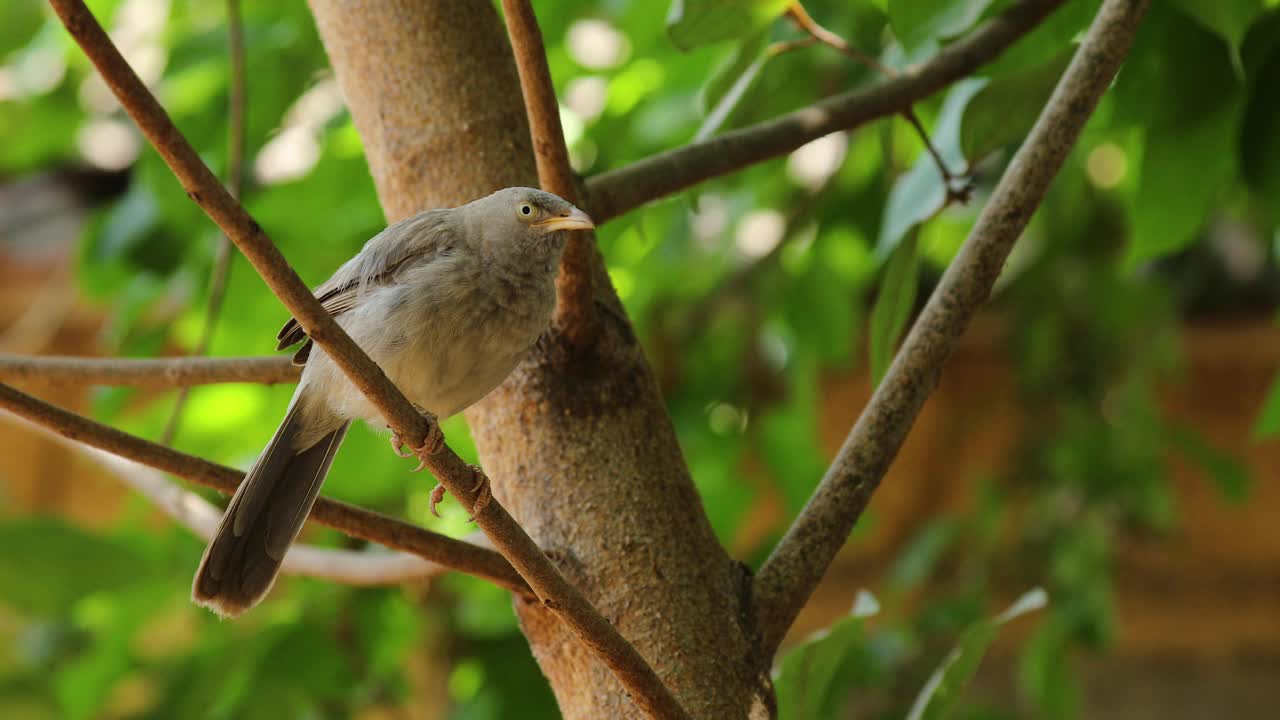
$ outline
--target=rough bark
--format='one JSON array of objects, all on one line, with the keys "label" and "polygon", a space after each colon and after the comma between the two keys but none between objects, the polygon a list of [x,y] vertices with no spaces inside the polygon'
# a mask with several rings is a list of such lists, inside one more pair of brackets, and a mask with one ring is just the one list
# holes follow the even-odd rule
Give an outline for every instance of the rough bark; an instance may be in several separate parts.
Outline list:
[{"label": "rough bark", "polygon": [[[768,677],[770,658],[761,651],[750,625],[747,572],[725,554],[713,534],[691,480],[651,372],[610,287],[597,252],[592,258],[596,298],[611,306],[592,345],[571,351],[553,331],[506,383],[467,415],[495,494],[561,568],[654,667],[692,716],[704,718],[767,717],[774,703]],[[487,0],[398,0],[367,6],[344,0],[309,0],[319,29],[365,147],[371,172],[389,221],[423,208],[456,205],[505,186],[537,184],[534,161],[514,63],[495,9]],[[543,606],[517,603],[522,626],[567,718],[634,717],[638,712],[609,673]]]}]

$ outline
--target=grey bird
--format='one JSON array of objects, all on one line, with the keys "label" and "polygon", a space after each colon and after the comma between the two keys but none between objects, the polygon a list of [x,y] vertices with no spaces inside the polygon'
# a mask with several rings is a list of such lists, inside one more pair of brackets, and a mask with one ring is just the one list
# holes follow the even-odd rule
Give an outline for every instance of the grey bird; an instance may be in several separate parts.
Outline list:
[{"label": "grey bird", "polygon": [[[316,297],[407,397],[425,413],[444,419],[472,405],[501,383],[549,326],[555,302],[554,280],[567,231],[595,227],[588,215],[554,194],[530,188],[508,188],[456,208],[425,211],[391,226],[377,235],[315,291]],[[321,348],[315,347],[295,320],[288,321],[278,335],[280,350],[303,341],[293,360],[305,367],[282,423],[233,496],[193,581],[193,601],[223,616],[235,616],[255,605],[271,588],[287,550],[302,527],[352,419],[364,419],[378,428],[385,423],[377,409],[355,388]]]}]

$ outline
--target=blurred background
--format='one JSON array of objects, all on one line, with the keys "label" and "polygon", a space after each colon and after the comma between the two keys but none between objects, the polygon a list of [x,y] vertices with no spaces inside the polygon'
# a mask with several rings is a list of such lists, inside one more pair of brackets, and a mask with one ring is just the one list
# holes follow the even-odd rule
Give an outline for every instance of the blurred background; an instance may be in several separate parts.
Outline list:
[{"label": "blurred background", "polygon": [[[1280,331],[1275,322],[1280,289],[1280,3],[1275,0],[1154,2],[1128,64],[1093,118],[858,528],[789,638],[776,675],[784,718],[902,717],[933,670],[971,629],[1035,586],[1048,591],[1048,606],[1007,624],[956,714],[966,718],[1263,718],[1280,702],[1280,485]],[[953,203],[913,127],[899,117],[823,138],[781,158],[631,213],[602,228],[599,245],[656,372],[711,522],[734,556],[757,566],[809,495],[885,368],[895,343],[966,235],[1015,146],[1024,137],[1098,2],[1073,0],[997,62],[915,108],[970,202]],[[379,590],[285,577],[260,610],[226,623],[188,604],[188,585],[204,543],[121,484],[123,469],[0,413],[0,716],[8,718],[553,718],[557,712],[503,592],[466,576]],[[189,354],[200,342],[219,235],[143,140],[42,1],[10,0],[0,7],[0,345],[2,353],[145,357]],[[879,79],[876,73],[778,19],[716,37],[659,3],[637,0],[537,3],[575,168],[589,175]],[[354,131],[304,3],[244,3],[248,75],[244,202],[307,281],[316,285],[385,224]],[[227,172],[230,71],[225,3],[97,0],[88,3],[215,172]],[[815,20],[891,67],[913,64],[1009,1],[910,2],[813,0],[804,5]],[[292,388],[221,384],[193,390],[177,425],[176,448],[241,468],[250,464],[280,418]],[[426,513],[429,482],[387,451],[386,440],[364,429],[351,432],[324,492],[458,536],[471,529],[451,499],[440,521]],[[208,351],[214,355],[267,355],[286,313],[238,255]],[[23,390],[149,439],[160,438],[174,411],[175,393],[26,383]],[[474,458],[462,418],[444,426],[453,448]],[[328,529],[308,526],[308,543],[359,547]]]}]

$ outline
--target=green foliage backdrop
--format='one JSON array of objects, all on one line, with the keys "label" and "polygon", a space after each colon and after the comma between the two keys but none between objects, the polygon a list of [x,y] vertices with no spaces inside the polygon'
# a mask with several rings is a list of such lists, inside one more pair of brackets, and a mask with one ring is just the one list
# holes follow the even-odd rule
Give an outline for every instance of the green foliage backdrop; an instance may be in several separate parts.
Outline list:
[{"label": "green foliage backdrop", "polygon": [[[851,694],[880,693],[888,716],[899,716],[966,627],[993,628],[997,574],[1047,588],[1051,601],[1021,652],[1018,706],[967,709],[965,717],[1073,717],[1079,702],[1070,660],[1077,648],[1104,649],[1115,632],[1110,558],[1116,536],[1136,528],[1166,532],[1178,523],[1166,465],[1171,452],[1186,453],[1232,501],[1246,497],[1249,479],[1238,463],[1163,416],[1156,385],[1178,380],[1177,320],[1197,311],[1268,312],[1274,305],[1280,192],[1280,10],[1276,0],[1155,2],[1128,63],[1081,139],[1003,279],[995,302],[1011,320],[1018,398],[1048,420],[1025,429],[1011,471],[987,479],[973,508],[917,530],[882,587],[869,588],[891,610],[950,563],[944,588],[877,625],[845,620],[808,652],[829,668],[797,689],[783,659],[779,680],[784,709],[798,697],[835,714]],[[1073,0],[981,73],[916,107],[948,167],[972,177],[973,201],[945,206],[946,187],[917,135],[901,117],[882,121],[633,212],[599,233],[611,275],[659,373],[688,461],[717,533],[731,543],[762,497],[779,497],[788,516],[799,510],[829,460],[818,445],[819,371],[867,364],[878,379],[911,315],[962,241],[991,187],[1047,97],[1098,2]],[[467,578],[447,578],[429,588],[361,590],[293,579],[245,620],[224,624],[187,604],[187,583],[202,546],[184,530],[148,524],[146,503],[135,499],[106,531],[90,533],[55,518],[0,517],[0,717],[336,717],[411,700],[410,657],[436,655],[456,718],[555,717],[554,705],[501,592]],[[669,9],[643,0],[537,3],[573,158],[582,173],[614,168],[687,141],[768,118],[878,78],[876,72],[821,44],[782,52],[778,44],[803,38],[777,0],[673,0]],[[324,53],[304,3],[244,3],[249,79],[248,158],[263,168],[245,190],[246,204],[307,281],[317,284],[384,224],[353,125],[334,98]],[[95,212],[77,246],[77,275],[86,294],[110,316],[100,343],[106,353],[139,356],[195,345],[217,236],[154,153],[144,147],[131,164],[128,190]],[[87,130],[123,122],[73,43],[37,0],[11,0],[0,7],[0,59],[8,89],[0,103],[0,179],[84,162]],[[223,4],[98,0],[89,4],[109,26],[141,28],[131,49],[174,119],[217,172],[226,166],[229,77]],[[814,19],[892,68],[921,62],[1011,0],[814,0],[805,5]],[[236,466],[250,463],[285,407],[290,389],[228,385],[194,390],[176,446]],[[462,511],[449,501],[443,522],[426,514],[427,486],[370,431],[357,430],[337,458],[326,493],[459,535],[469,531]],[[212,355],[266,354],[285,313],[246,264],[236,257]],[[172,406],[168,398],[139,405],[130,390],[95,393],[95,416],[146,437],[158,437]],[[1240,229],[1262,258],[1256,274],[1233,278],[1209,238],[1225,223]],[[1258,434],[1280,433],[1279,383],[1259,413]],[[742,550],[745,562],[758,563],[784,527],[780,526]],[[444,428],[457,451],[474,458],[461,418]],[[315,529],[314,541],[340,545],[338,535]]]}]

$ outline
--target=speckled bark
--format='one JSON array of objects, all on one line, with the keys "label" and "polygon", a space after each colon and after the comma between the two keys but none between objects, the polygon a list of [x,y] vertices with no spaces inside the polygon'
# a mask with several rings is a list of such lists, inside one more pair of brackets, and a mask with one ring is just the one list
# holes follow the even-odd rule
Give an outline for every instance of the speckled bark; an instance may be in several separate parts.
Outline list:
[{"label": "speckled bark", "polygon": [[[571,353],[553,332],[501,388],[467,414],[496,496],[614,625],[636,646],[695,718],[769,717],[773,701],[767,675],[770,659],[759,651],[750,624],[749,579],[715,539],[678,448],[674,432],[641,349],[621,315],[606,313],[594,346]],[[317,23],[365,146],[372,174],[390,221],[424,208],[459,204],[504,186],[537,184],[517,74],[497,15],[488,0],[397,0],[370,5],[341,0],[310,0]],[[637,712],[608,671],[544,607],[521,604],[517,608],[525,633],[568,718],[634,717]],[[621,313],[597,255],[593,263],[598,297]]]}]

